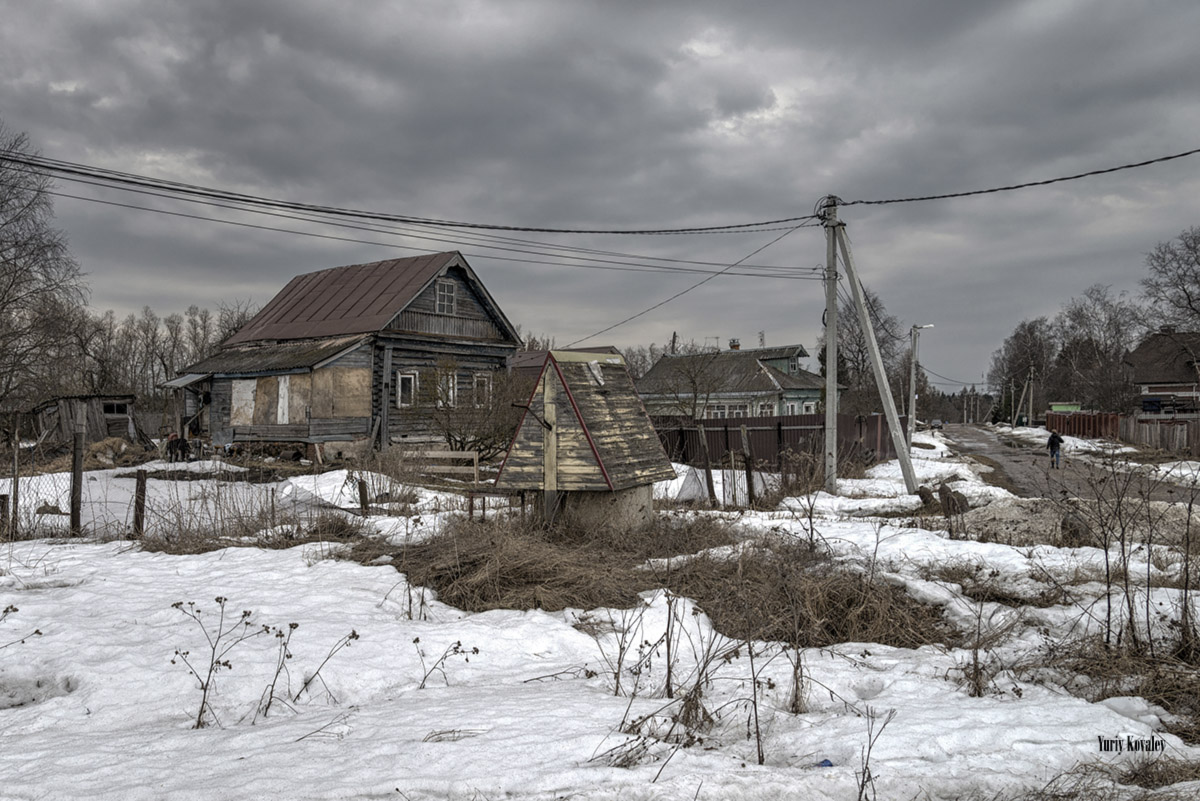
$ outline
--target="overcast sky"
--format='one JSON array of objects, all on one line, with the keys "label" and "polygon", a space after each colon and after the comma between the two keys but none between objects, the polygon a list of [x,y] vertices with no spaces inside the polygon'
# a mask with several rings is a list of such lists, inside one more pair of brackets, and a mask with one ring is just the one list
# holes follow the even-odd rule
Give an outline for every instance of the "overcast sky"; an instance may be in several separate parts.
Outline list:
[{"label": "overcast sky", "polygon": [[[3,1],[0,31],[0,118],[10,130],[27,132],[43,156],[275,198],[416,216],[533,227],[623,229],[732,224],[810,214],[822,196],[872,200],[967,191],[1084,172],[1200,148],[1200,4],[1065,1],[699,2],[525,0],[390,2],[147,0]],[[934,323],[921,337],[922,364],[953,380],[978,382],[995,350],[1020,320],[1051,314],[1093,283],[1136,294],[1147,250],[1200,222],[1199,156],[1053,186],[963,199],[841,209],[862,279],[905,325]],[[567,345],[685,289],[704,275],[583,269],[562,258],[500,252],[472,235],[443,232],[433,241],[238,214],[61,182],[61,193],[377,242],[362,244],[226,225],[59,197],[56,216],[88,278],[93,308],[128,313],[149,304],[159,315],[240,300],[263,304],[295,274],[431,250],[462,250],[513,323]],[[682,339],[802,344],[815,353],[824,302],[819,280],[723,276],[589,343],[624,345]],[[723,264],[744,258],[783,232],[730,235],[624,236],[512,234],[539,242]],[[825,262],[821,229],[801,227],[748,260],[804,272]]]}]

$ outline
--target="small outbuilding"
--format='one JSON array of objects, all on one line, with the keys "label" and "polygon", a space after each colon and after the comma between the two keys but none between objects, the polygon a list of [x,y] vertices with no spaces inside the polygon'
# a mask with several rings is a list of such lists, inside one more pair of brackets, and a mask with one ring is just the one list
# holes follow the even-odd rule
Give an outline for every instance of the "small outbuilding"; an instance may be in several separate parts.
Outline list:
[{"label": "small outbuilding", "polygon": [[114,395],[82,395],[57,397],[43,402],[31,410],[38,441],[58,443],[71,443],[78,422],[82,423],[86,443],[96,442],[112,437],[124,438],[132,442],[149,443],[148,437],[138,429],[134,414],[135,396],[130,394]]},{"label": "small outbuilding", "polygon": [[546,352],[538,378],[495,484],[499,491],[533,491],[539,494],[537,503],[547,520],[633,529],[650,522],[653,512],[653,483],[676,477],[620,354],[567,351]]}]

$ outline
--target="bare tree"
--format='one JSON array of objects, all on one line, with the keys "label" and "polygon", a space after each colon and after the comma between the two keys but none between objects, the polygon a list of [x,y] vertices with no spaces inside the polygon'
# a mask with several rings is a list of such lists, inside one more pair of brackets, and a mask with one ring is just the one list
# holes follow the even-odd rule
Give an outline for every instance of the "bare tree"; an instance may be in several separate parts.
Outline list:
[{"label": "bare tree", "polygon": [[1090,408],[1108,411],[1125,411],[1134,400],[1133,388],[1123,364],[1126,353],[1135,345],[1143,330],[1141,307],[1123,294],[1113,295],[1109,287],[1097,284],[1089,288],[1080,296],[1070,300],[1055,319],[1054,330],[1061,343],[1051,373],[1047,377],[1048,391],[1067,395]]},{"label": "bare tree", "polygon": [[[52,227],[53,209],[49,192],[52,183],[46,174],[6,160],[0,160],[0,406],[29,405],[61,382],[61,368],[44,356],[66,351],[70,343],[70,323],[72,312],[85,300],[79,267],[69,253],[65,234]],[[33,154],[26,135],[10,133],[0,122],[0,153]]]},{"label": "bare tree", "polygon": [[1145,262],[1149,274],[1141,282],[1146,299],[1153,307],[1160,323],[1172,323],[1191,330],[1200,330],[1200,226],[1186,229],[1174,240],[1157,244],[1146,257]]}]

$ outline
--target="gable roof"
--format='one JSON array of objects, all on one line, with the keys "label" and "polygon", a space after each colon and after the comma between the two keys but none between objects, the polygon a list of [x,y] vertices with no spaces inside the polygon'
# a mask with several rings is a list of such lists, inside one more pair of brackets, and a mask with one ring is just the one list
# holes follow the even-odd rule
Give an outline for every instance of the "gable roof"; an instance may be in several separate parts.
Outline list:
[{"label": "gable roof", "polygon": [[637,394],[620,354],[553,351],[545,353],[541,373],[496,481],[496,488],[518,490],[542,489],[544,485],[545,423],[546,382],[553,383],[558,474],[557,483],[559,490],[617,491],[676,477],[657,434]]},{"label": "gable roof", "polygon": [[459,251],[441,253],[332,268],[296,276],[244,326],[225,342],[225,346],[263,340],[286,340],[366,334],[381,331],[430,284],[452,267],[460,267],[465,271],[484,304],[503,330],[514,339],[520,338]]},{"label": "gable roof", "polygon": [[1134,384],[1177,383],[1190,384],[1198,382],[1198,364],[1200,360],[1200,332],[1177,332],[1169,330],[1162,330],[1149,335],[1132,351],[1125,358],[1124,362],[1132,367]]},{"label": "gable roof", "polygon": [[790,374],[762,362],[807,354],[801,345],[771,348],[719,351],[682,355],[665,354],[637,383],[637,390],[643,395],[676,394],[687,385],[684,378],[703,376],[702,382],[711,393],[767,393],[788,390],[819,390],[824,388],[824,378],[803,369]]}]

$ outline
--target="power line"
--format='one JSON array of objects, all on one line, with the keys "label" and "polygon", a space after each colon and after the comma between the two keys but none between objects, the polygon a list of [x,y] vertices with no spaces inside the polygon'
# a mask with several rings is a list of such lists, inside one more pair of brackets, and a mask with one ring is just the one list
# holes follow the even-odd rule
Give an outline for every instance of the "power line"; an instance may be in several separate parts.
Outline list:
[{"label": "power line", "polygon": [[802,227],[814,227],[812,223],[806,224],[802,223],[791,228],[732,264],[725,270],[718,272],[646,309],[592,334],[569,343],[565,347],[570,347],[605,333],[653,311],[682,296],[723,274],[729,274],[728,271],[786,237],[795,230]]},{"label": "power line", "polygon": [[61,177],[74,176],[98,180],[117,187],[132,186],[155,189],[175,194],[234,201],[258,206],[388,222],[417,223],[441,227],[509,231],[574,234],[641,235],[687,234],[706,232],[746,232],[770,225],[778,225],[815,219],[815,215],[775,219],[748,223],[657,229],[574,229],[490,224],[391,214],[273,199],[190,184],[159,179],[7,150],[0,152],[0,160],[42,170]]},{"label": "power line", "polygon": [[905,203],[958,198],[1010,191],[1071,181],[1094,176],[1143,167],[1186,157],[1200,153],[1200,148],[1135,163],[1094,170],[1068,176],[984,189],[936,195],[879,200],[856,200],[837,203],[842,206],[865,205],[879,205]]},{"label": "power line", "polygon": [[967,385],[973,385],[977,382],[972,382],[958,381],[935,372],[929,369],[922,364],[921,369],[928,373],[943,379],[948,383],[966,386]]},{"label": "power line", "polygon": [[[439,252],[439,250],[351,237],[333,235],[205,216],[68,194],[50,190],[48,194],[58,197],[80,200],[129,209],[259,230],[270,231],[330,240],[430,253]],[[468,251],[465,255],[518,263],[633,272],[662,273],[709,273],[711,278],[721,274],[760,278],[776,278],[786,280],[820,280],[818,276],[728,272],[728,270],[714,271],[692,268],[680,268],[657,265],[623,266],[592,264],[579,264],[472,253]],[[375,229],[365,228],[369,232]],[[376,233],[388,233],[383,230]]]}]

